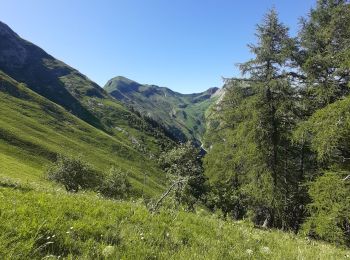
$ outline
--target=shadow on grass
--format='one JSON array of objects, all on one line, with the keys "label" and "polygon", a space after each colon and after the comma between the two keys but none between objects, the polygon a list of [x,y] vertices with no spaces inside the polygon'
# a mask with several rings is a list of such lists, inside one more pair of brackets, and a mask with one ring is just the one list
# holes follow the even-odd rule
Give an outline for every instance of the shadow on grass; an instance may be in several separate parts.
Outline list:
[{"label": "shadow on grass", "polygon": [[26,185],[22,185],[21,183],[13,181],[14,180],[6,179],[0,179],[0,188],[10,188],[22,191],[23,192],[28,192],[34,189]]}]

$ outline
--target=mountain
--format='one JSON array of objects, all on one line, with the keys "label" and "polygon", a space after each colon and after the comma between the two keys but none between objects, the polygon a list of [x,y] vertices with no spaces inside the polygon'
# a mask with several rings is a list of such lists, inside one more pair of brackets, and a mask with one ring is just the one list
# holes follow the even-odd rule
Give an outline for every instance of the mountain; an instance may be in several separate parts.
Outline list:
[{"label": "mountain", "polygon": [[150,196],[163,188],[162,183],[164,179],[160,171],[148,157],[139,152],[126,142],[122,142],[120,137],[107,134],[71,114],[62,107],[32,91],[24,84],[16,81],[0,71],[0,163],[1,167],[0,177],[14,179],[29,182],[45,182],[42,176],[46,166],[55,158],[58,153],[75,155],[80,154],[87,161],[99,170],[105,171],[113,165],[128,171],[131,182],[137,190],[141,191],[145,164],[148,172],[147,192]]},{"label": "mountain", "polygon": [[106,93],[97,85],[76,70],[57,60],[35,45],[27,41],[22,39],[5,24],[0,21],[0,67],[2,71],[20,82],[26,83],[29,88],[41,95],[64,107],[85,121],[95,126],[101,127],[101,122],[78,101],[78,98],[84,95],[92,97],[107,97]]},{"label": "mountain", "polygon": [[192,94],[181,94],[164,87],[152,85],[141,84],[124,77],[118,76],[108,81],[104,87],[107,92],[116,99],[155,120],[162,123],[178,140],[183,141],[188,140],[193,140],[199,143],[205,131],[205,112],[208,108],[217,98],[217,93],[221,93],[218,88],[211,88],[204,92]]},{"label": "mountain", "polygon": [[[162,127],[130,110],[118,101],[110,96],[106,91],[78,71],[53,57],[37,46],[21,38],[6,25],[0,22],[0,161],[1,167],[0,176],[30,180],[37,180],[42,181],[42,174],[47,164],[53,160],[58,153],[77,155],[81,155],[100,170],[104,171],[115,165],[129,172],[129,177],[137,190],[143,190],[150,195],[161,191],[165,178],[153,158],[173,142]],[[144,181],[146,173],[148,181]]]},{"label": "mountain", "polygon": [[[129,138],[133,145],[145,150],[151,147],[154,148],[159,144],[158,140],[161,136],[169,141],[162,129],[156,129],[149,123],[110,96],[106,91],[77,70],[56,59],[37,46],[21,38],[5,24],[0,22],[0,70],[14,79],[19,82],[25,83],[27,87],[55,103],[60,105],[68,111],[91,125],[107,133],[118,136],[122,130],[128,131],[130,127],[132,132],[136,129],[139,136],[137,143],[134,138]],[[146,140],[145,144],[142,140]]]}]

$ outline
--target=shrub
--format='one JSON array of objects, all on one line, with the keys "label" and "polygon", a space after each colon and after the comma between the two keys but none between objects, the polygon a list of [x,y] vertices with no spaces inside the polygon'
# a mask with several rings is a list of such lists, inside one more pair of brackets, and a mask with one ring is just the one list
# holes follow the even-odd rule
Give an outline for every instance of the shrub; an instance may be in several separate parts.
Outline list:
[{"label": "shrub", "polygon": [[169,151],[162,154],[159,159],[159,163],[166,173],[169,179],[170,183],[169,189],[164,194],[172,194],[174,199],[177,204],[181,203],[187,205],[188,209],[193,210],[195,203],[201,200],[206,191],[205,180],[200,154],[200,150],[192,145],[189,141],[176,147]]},{"label": "shrub", "polygon": [[103,196],[116,199],[122,199],[127,197],[130,193],[131,189],[131,185],[127,177],[127,174],[120,169],[113,167],[112,167],[106,175],[104,179],[100,188],[100,191]]},{"label": "shrub", "polygon": [[349,245],[350,241],[350,190],[348,185],[344,179],[340,176],[341,174],[333,172],[329,172],[318,178],[310,187],[309,192],[312,202],[308,207],[309,209],[310,216],[303,225],[304,232],[313,237],[340,244],[345,244]]},{"label": "shrub", "polygon": [[56,160],[47,171],[47,175],[48,179],[64,185],[64,186],[68,192],[77,192],[81,189],[92,189],[98,187],[101,182],[102,177],[100,173],[92,168],[89,164],[85,162],[79,157],[75,158],[70,156],[58,155]]}]

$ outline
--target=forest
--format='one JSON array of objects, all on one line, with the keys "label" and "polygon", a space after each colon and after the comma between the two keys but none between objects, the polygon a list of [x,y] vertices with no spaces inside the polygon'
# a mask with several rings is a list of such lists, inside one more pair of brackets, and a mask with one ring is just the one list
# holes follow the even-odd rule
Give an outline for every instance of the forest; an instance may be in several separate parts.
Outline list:
[{"label": "forest", "polygon": [[222,102],[213,106],[206,135],[206,145],[211,148],[204,159],[205,171],[209,179],[211,189],[206,202],[214,209],[220,209],[225,214],[237,219],[249,217],[258,225],[302,232],[314,238],[350,245],[350,237],[350,99],[349,95],[350,81],[350,6],[348,1],[320,0],[308,16],[300,19],[300,28],[297,37],[290,36],[287,25],[280,23],[276,9],[270,10],[256,29],[257,44],[248,45],[253,56],[251,60],[238,64],[243,77],[226,79],[225,86],[226,93]]}]

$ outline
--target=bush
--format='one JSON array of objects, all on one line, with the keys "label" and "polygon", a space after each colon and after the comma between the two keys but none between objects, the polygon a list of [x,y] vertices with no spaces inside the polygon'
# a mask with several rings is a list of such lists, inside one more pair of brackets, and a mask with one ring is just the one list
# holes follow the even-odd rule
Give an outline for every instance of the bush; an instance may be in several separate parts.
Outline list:
[{"label": "bush", "polygon": [[92,168],[89,164],[85,162],[79,157],[75,158],[70,156],[58,155],[56,162],[51,165],[47,172],[48,179],[64,185],[64,186],[68,192],[77,192],[81,189],[92,189],[97,187],[100,185],[102,177],[100,173]]},{"label": "bush", "polygon": [[312,202],[308,207],[309,209],[310,216],[304,224],[303,227],[305,233],[312,237],[340,244],[345,244],[350,245],[350,190],[348,185],[345,180],[341,177],[339,173],[329,172],[318,178],[310,187],[309,192]]},{"label": "bush", "polygon": [[100,188],[100,191],[103,196],[116,199],[123,199],[127,197],[130,193],[131,189],[131,185],[127,177],[127,174],[118,168],[112,167],[106,175]]},{"label": "bush", "polygon": [[173,191],[168,193],[172,195],[177,205],[181,203],[187,206],[189,210],[193,210],[195,203],[202,199],[206,191],[205,181],[206,179],[203,173],[203,169],[200,154],[200,150],[192,145],[191,142],[187,142],[178,146],[167,152],[165,152],[160,156],[159,161],[160,166],[165,171],[170,182],[169,189]]}]

